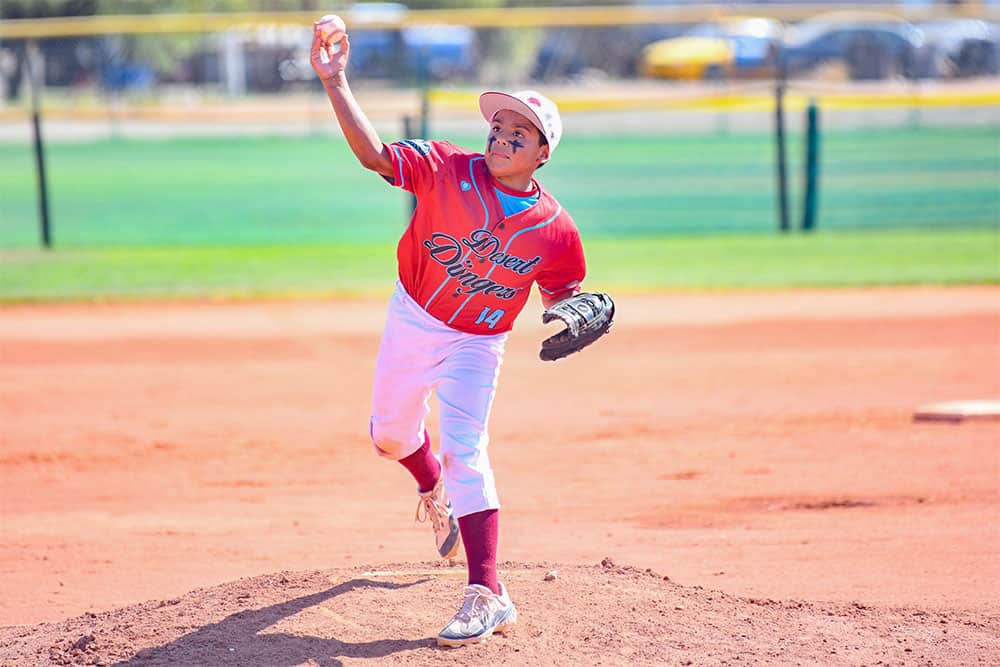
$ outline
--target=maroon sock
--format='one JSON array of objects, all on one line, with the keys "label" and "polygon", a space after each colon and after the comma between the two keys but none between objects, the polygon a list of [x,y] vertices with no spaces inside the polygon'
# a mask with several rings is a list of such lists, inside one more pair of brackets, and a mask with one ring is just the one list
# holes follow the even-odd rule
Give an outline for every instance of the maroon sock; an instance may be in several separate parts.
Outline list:
[{"label": "maroon sock", "polygon": [[460,531],[466,554],[468,566],[468,584],[482,584],[496,594],[500,594],[496,563],[498,539],[498,510],[492,509],[478,512],[458,518]]},{"label": "maroon sock", "polygon": [[417,482],[419,491],[424,492],[432,490],[441,475],[441,466],[431,450],[428,434],[425,429],[423,445],[418,450],[399,461],[410,473]]}]

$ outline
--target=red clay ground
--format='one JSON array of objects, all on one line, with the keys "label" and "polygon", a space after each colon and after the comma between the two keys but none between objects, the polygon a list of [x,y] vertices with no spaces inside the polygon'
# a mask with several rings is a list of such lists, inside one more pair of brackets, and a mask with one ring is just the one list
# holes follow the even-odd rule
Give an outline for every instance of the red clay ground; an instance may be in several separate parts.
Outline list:
[{"label": "red clay ground", "polygon": [[366,438],[370,384],[384,301],[5,307],[0,314],[0,664],[108,663],[149,664],[568,664],[899,663],[967,664],[1000,662],[1000,420],[946,424],[911,421],[916,407],[940,401],[1000,398],[1000,288],[970,287],[622,296],[613,334],[583,353],[552,365],[536,361],[537,340],[553,330],[535,323],[539,305],[533,302],[511,338],[493,417],[491,450],[503,502],[500,558],[523,620],[515,637],[460,651],[437,651],[431,639],[460,602],[461,570],[435,567],[429,530],[412,525],[415,491],[403,470],[372,455]]}]

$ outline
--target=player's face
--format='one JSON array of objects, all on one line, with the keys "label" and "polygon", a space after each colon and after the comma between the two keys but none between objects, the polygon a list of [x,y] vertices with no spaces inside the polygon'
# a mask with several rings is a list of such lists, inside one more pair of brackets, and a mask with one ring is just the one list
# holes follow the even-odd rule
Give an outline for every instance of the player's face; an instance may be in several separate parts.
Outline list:
[{"label": "player's face", "polygon": [[508,110],[500,110],[494,117],[486,143],[485,158],[487,165],[494,177],[507,185],[520,189],[525,189],[530,186],[530,178],[535,169],[548,159],[548,146],[541,143],[541,133],[524,115]]}]

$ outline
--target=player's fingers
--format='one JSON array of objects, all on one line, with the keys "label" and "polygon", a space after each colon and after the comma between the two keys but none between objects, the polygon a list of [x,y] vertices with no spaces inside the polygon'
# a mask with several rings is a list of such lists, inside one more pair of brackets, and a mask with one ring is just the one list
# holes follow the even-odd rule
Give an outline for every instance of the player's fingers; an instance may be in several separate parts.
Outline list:
[{"label": "player's fingers", "polygon": [[343,70],[346,66],[349,49],[349,44],[345,33],[340,39],[339,43],[335,42],[327,44],[326,49],[332,67],[338,70]]},{"label": "player's fingers", "polygon": [[324,45],[321,39],[320,33],[316,30],[314,30],[314,35],[310,51],[311,60],[318,61],[320,57],[320,52]]}]

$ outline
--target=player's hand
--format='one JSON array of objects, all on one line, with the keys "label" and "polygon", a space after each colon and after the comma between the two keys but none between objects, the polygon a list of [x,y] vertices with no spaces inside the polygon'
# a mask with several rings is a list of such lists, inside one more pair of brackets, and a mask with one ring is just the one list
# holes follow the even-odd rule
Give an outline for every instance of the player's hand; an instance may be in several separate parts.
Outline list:
[{"label": "player's hand", "polygon": [[346,31],[337,27],[331,31],[329,23],[321,20],[314,23],[314,33],[310,56],[310,61],[315,72],[324,82],[340,75],[345,71],[348,62],[350,46]]}]

